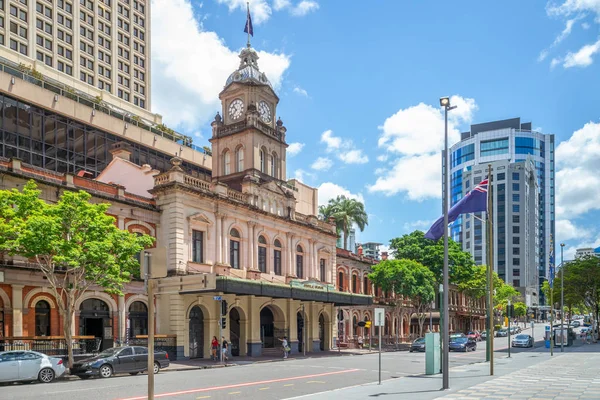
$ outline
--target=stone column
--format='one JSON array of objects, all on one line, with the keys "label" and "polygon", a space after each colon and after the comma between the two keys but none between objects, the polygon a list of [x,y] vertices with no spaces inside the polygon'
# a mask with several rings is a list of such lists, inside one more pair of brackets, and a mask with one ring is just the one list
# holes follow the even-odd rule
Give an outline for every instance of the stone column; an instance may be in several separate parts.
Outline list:
[{"label": "stone column", "polygon": [[248,312],[249,328],[247,332],[248,336],[247,339],[247,355],[253,357],[261,356],[262,351],[262,345],[260,335],[260,307],[261,303],[264,299],[260,299],[253,296],[248,296]]},{"label": "stone column", "polygon": [[223,261],[222,254],[223,250],[222,245],[222,233],[221,214],[216,212],[215,216],[216,218],[214,239],[215,247],[215,263],[222,263]]},{"label": "stone column", "polygon": [[226,216],[222,214],[221,217],[221,235],[222,259],[222,263],[227,264],[229,264],[229,257],[228,240],[229,232],[226,226]]},{"label": "stone column", "polygon": [[306,263],[306,270],[305,279],[309,279],[313,277],[314,277],[313,270],[313,241],[312,239],[308,239],[308,245],[306,251],[305,257]]},{"label": "stone column", "polygon": [[[16,285],[11,285],[12,289],[12,298],[13,316],[12,314],[13,322],[13,336],[18,337],[23,336],[23,292],[22,292],[24,285]],[[31,333],[30,336],[34,336]]]},{"label": "stone column", "polygon": [[256,264],[255,255],[257,254],[256,247],[256,242],[255,233],[256,223],[252,221],[247,221],[248,229],[248,250],[247,254],[248,254],[247,270],[252,270],[257,269]]},{"label": "stone column", "polygon": [[127,310],[125,310],[125,303],[124,296],[118,296],[118,313],[119,327],[118,340],[122,343],[129,338],[126,337],[126,329],[127,317],[126,319]]},{"label": "stone column", "polygon": [[320,270],[319,266],[320,266],[318,254],[317,249],[317,241],[313,241],[313,253],[312,251],[313,257],[313,266],[314,273],[313,277],[320,279]]}]

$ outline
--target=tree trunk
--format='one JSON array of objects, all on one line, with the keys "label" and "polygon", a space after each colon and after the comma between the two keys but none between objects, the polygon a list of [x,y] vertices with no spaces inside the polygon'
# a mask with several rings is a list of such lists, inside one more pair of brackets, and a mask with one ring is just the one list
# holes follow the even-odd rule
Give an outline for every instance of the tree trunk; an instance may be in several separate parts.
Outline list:
[{"label": "tree trunk", "polygon": [[[344,235],[343,244],[343,248],[346,250],[350,250],[347,248],[348,240],[348,231],[347,227],[344,226],[343,231]],[[352,250],[349,251],[353,252]]]},{"label": "tree trunk", "polygon": [[70,370],[73,365],[74,360],[73,355],[72,330],[72,324],[74,313],[74,305],[72,300],[72,295],[69,291],[66,296],[66,302],[64,315],[63,332],[65,339],[67,347],[68,357],[68,366]]}]

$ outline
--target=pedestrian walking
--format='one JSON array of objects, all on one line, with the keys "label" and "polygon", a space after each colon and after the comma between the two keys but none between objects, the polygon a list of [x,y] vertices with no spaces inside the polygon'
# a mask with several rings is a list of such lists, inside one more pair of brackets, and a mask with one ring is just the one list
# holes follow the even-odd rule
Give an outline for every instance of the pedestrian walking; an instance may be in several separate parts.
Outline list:
[{"label": "pedestrian walking", "polygon": [[361,350],[363,347],[363,338],[364,337],[360,336],[358,338],[358,346]]},{"label": "pedestrian walking", "polygon": [[211,342],[211,359],[215,361],[218,361],[219,357],[218,358],[218,353],[219,343],[217,338],[215,337],[217,336],[213,336],[213,338]]},{"label": "pedestrian walking", "polygon": [[586,335],[586,342],[587,344],[591,344],[591,330],[587,330]]},{"label": "pedestrian walking", "polygon": [[221,352],[222,350],[222,356],[225,361],[229,360],[228,359],[228,343],[225,338],[226,337],[222,337],[222,347]]},{"label": "pedestrian walking", "polygon": [[284,354],[283,358],[286,359],[288,358],[289,351],[292,349],[289,346],[288,341],[286,336],[285,336],[281,339],[277,339],[282,342],[282,346]]}]

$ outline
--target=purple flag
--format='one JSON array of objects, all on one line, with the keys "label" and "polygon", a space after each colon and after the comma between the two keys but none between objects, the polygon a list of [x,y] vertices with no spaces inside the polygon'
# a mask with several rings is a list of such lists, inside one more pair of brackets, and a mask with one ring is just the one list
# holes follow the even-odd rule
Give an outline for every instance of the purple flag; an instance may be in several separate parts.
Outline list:
[{"label": "purple flag", "polygon": [[250,12],[248,8],[247,15],[247,21],[244,30],[244,32],[252,36],[253,36],[253,29]]},{"label": "purple flag", "polygon": [[[461,214],[487,211],[488,180],[486,179],[476,186],[473,190],[468,193],[448,211],[448,223],[455,221]],[[425,238],[436,240],[443,236],[445,227],[444,224],[444,219],[443,216],[436,220],[425,235]]]}]

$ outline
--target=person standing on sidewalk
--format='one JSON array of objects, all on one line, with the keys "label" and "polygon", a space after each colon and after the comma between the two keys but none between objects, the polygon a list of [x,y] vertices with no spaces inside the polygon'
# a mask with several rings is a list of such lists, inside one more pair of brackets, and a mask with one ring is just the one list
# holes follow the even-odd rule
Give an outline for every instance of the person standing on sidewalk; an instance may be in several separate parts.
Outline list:
[{"label": "person standing on sidewalk", "polygon": [[218,361],[218,351],[219,343],[217,338],[215,337],[217,336],[213,336],[213,338],[211,342],[211,359],[215,361]]},{"label": "person standing on sidewalk", "polygon": [[227,361],[228,359],[228,343],[225,338],[226,337],[222,337],[222,350],[221,348],[223,360]]},{"label": "person standing on sidewalk", "polygon": [[283,339],[280,339],[278,340],[282,342],[283,351],[284,353],[284,357],[282,358],[287,359],[288,357],[289,351],[291,350],[288,344],[288,341],[286,336],[284,336]]},{"label": "person standing on sidewalk", "polygon": [[359,349],[363,349],[363,338],[364,337],[360,336],[358,338],[358,345]]}]

